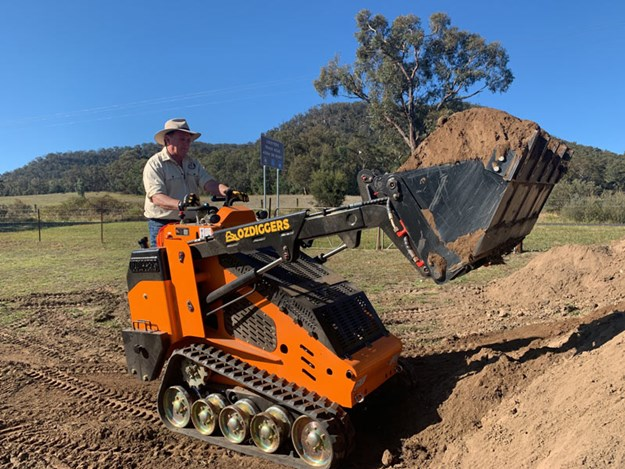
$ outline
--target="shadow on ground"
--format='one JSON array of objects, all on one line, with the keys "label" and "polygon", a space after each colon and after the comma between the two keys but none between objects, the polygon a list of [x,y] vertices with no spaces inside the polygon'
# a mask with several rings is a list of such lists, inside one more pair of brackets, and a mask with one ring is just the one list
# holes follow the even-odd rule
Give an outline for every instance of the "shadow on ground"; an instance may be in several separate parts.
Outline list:
[{"label": "shadow on ground", "polygon": [[[441,418],[437,410],[450,396],[463,377],[481,372],[487,365],[495,363],[503,357],[516,363],[523,364],[547,354],[560,354],[571,351],[577,354],[598,348],[625,330],[625,313],[617,311],[591,321],[571,330],[569,339],[558,347],[544,346],[531,347],[532,342],[543,337],[530,336],[509,340],[504,339],[465,351],[404,358],[405,371],[402,376],[398,375],[369,397],[365,403],[350,413],[356,432],[356,447],[346,467],[355,468],[380,468],[384,451],[388,449],[394,456],[402,453],[402,440],[409,438],[440,422]],[[479,360],[467,360],[483,349],[499,352],[486,354]]]}]

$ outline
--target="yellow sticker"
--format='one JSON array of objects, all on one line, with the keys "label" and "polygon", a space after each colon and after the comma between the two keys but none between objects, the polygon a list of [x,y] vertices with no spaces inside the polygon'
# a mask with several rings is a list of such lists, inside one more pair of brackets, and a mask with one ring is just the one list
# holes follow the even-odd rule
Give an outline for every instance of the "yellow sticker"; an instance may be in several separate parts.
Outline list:
[{"label": "yellow sticker", "polygon": [[235,231],[227,231],[225,234],[225,239],[226,243],[237,242],[243,239],[253,237],[261,236],[272,233],[286,231],[290,229],[290,225],[289,220],[285,218],[285,219],[274,220],[254,225],[246,226],[240,228]]}]

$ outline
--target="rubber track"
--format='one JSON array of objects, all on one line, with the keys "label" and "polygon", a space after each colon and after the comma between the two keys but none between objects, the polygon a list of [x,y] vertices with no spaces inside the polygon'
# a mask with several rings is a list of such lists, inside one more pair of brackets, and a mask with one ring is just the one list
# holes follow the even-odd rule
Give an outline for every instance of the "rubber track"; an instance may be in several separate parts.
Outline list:
[{"label": "rubber track", "polygon": [[[209,369],[213,372],[223,376],[283,407],[287,408],[299,415],[306,415],[320,423],[331,436],[334,441],[333,446],[334,455],[332,463],[329,467],[337,467],[351,450],[354,442],[354,431],[348,416],[344,409],[328,399],[277,376],[246,363],[221,350],[206,344],[196,344],[175,351],[170,358],[168,364],[176,357],[183,357]],[[242,453],[270,460],[277,463],[296,468],[308,469],[312,467],[304,462],[293,450],[288,454],[265,453],[253,444],[235,444],[220,436],[209,436],[203,435],[193,428],[177,428],[170,424],[161,413],[161,418],[167,427],[174,431],[204,440],[210,443]],[[172,372],[167,367],[158,395],[158,402],[161,403],[161,396],[170,385],[179,384],[170,382],[167,377]],[[162,409],[159,404],[159,414]]]}]

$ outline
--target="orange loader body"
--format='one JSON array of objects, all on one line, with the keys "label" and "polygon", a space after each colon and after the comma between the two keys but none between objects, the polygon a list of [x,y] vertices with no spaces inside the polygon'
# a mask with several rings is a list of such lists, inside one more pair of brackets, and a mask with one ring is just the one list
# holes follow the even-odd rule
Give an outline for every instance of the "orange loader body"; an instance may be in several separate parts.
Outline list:
[{"label": "orange loader body", "polygon": [[[199,239],[201,226],[192,224],[171,224],[162,228],[156,241],[167,251],[171,279],[164,281],[141,281],[128,294],[132,323],[150,323],[150,329],[160,331],[169,335],[172,350],[178,348],[181,342],[197,341],[209,343],[251,364],[306,388],[311,388],[342,406],[351,408],[392,376],[397,370],[401,346],[399,339],[389,333],[347,358],[338,357],[266,298],[249,286],[242,288],[241,295],[250,294],[245,298],[275,323],[276,349],[268,351],[232,336],[224,326],[223,311],[214,312],[216,328],[206,328],[202,316],[202,300],[199,292],[209,292],[234,280],[235,276],[220,264],[218,258],[194,259],[188,241]],[[222,221],[209,229],[216,231],[256,221],[253,212],[243,207],[223,207],[219,212]]]}]

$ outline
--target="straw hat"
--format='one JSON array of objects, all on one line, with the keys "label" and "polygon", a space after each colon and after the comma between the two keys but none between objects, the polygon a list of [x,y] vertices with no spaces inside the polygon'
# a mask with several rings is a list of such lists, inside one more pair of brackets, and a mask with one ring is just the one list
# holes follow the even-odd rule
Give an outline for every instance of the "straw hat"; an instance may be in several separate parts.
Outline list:
[{"label": "straw hat", "polygon": [[154,138],[157,143],[161,145],[165,145],[164,140],[164,136],[169,133],[175,131],[182,131],[191,134],[194,141],[201,136],[201,133],[191,131],[187,122],[186,119],[180,118],[175,118],[169,120],[165,123],[164,128],[155,134]]}]

